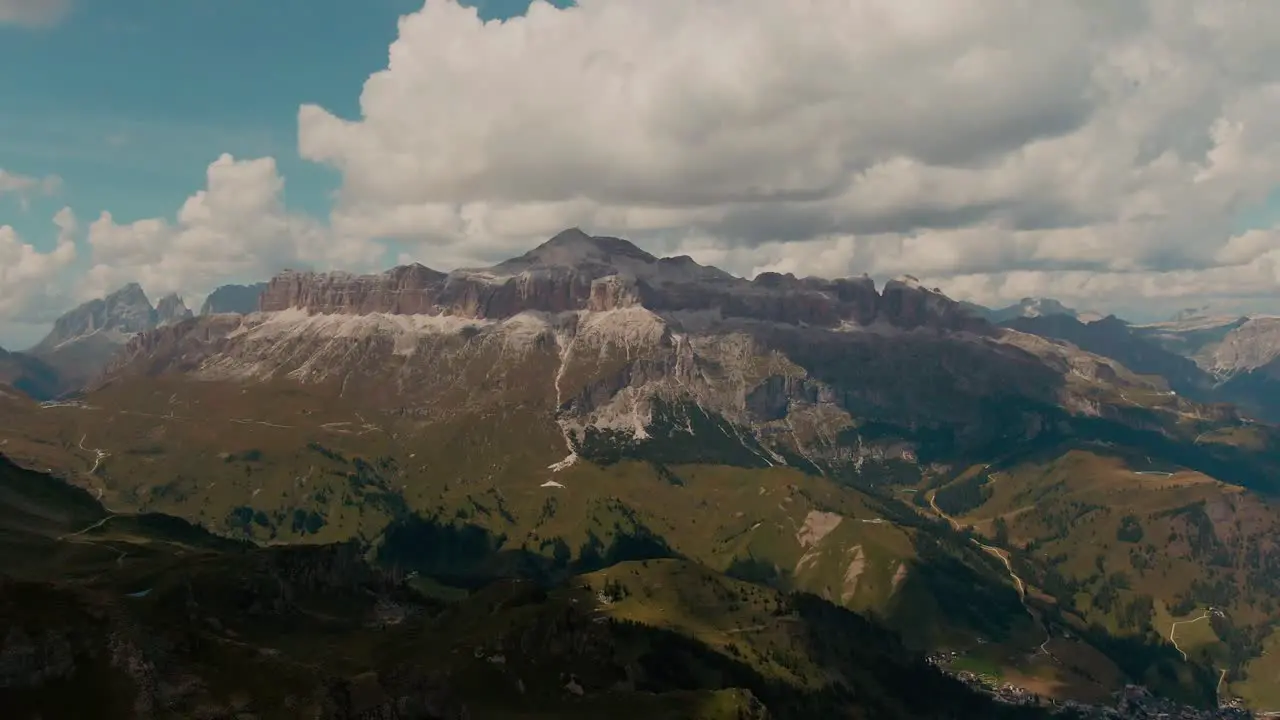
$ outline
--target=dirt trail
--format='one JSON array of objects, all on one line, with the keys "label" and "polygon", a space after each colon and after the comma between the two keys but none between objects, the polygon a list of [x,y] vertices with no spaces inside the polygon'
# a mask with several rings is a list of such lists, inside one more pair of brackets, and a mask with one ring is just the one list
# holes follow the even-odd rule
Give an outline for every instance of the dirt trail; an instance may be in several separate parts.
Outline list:
[{"label": "dirt trail", "polygon": [[1188,654],[1179,647],[1175,637],[1177,626],[1184,624],[1190,624],[1210,618],[1210,613],[1207,609],[1202,616],[1191,620],[1172,622],[1169,638],[1175,649],[1182,654],[1184,661],[1188,661]]},{"label": "dirt trail", "polygon": [[117,515],[109,515],[94,523],[78,531],[64,535],[59,537],[58,540],[65,540],[72,537],[77,537],[100,527]]}]

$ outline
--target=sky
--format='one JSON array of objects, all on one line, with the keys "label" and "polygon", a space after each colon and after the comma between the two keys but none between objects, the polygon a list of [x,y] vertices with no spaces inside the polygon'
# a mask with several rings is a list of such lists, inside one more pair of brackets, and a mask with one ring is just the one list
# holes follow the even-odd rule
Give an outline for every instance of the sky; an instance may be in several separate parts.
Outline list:
[{"label": "sky", "polygon": [[66,309],[137,280],[153,298],[176,291],[194,306],[218,284],[264,280],[285,267],[374,271],[412,260],[440,269],[490,263],[522,252],[566,227],[625,237],[658,254],[684,254],[747,277],[766,270],[828,276],[910,274],[954,297],[996,306],[1039,295],[1136,319],[1162,318],[1189,306],[1228,312],[1280,312],[1280,3],[1252,0],[587,0],[561,2],[420,0],[0,0],[0,211],[0,347],[30,346]]}]

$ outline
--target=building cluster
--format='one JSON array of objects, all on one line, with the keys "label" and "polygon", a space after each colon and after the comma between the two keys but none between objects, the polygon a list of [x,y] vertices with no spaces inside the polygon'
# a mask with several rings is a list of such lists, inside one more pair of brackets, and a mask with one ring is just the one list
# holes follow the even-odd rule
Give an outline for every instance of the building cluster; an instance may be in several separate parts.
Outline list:
[{"label": "building cluster", "polygon": [[950,650],[929,656],[926,661],[973,689],[991,696],[998,702],[1010,705],[1023,706],[1052,705],[1052,716],[1066,720],[1252,720],[1256,716],[1235,701],[1228,701],[1213,709],[1198,709],[1156,696],[1142,686],[1131,685],[1116,693],[1114,703],[1109,705],[1093,705],[1071,701],[1060,702],[1048,700],[1031,691],[1010,683],[1003,683],[991,676],[964,670],[950,670],[946,666],[961,654]]},{"label": "building cluster", "polygon": [[1187,706],[1154,695],[1144,687],[1130,685],[1118,693],[1116,703],[1113,707],[1094,706],[1072,703],[1063,703],[1056,715],[1067,718],[1118,720],[1249,720],[1255,717],[1251,712],[1234,704],[1225,704],[1215,709],[1200,709]]}]

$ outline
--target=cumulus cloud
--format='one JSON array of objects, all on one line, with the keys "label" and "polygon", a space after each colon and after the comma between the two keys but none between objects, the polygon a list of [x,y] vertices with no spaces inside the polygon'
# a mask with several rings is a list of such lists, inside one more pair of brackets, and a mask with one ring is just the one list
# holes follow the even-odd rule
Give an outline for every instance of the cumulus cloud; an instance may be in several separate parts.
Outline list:
[{"label": "cumulus cloud", "polygon": [[16,196],[24,210],[28,208],[31,197],[37,195],[43,195],[47,196],[56,194],[61,186],[61,179],[55,175],[51,175],[40,178],[13,173],[0,168],[0,196],[9,195]]},{"label": "cumulus cloud", "polygon": [[46,27],[56,24],[66,17],[71,8],[71,0],[0,0],[0,25],[9,24],[28,27]]},{"label": "cumulus cloud", "polygon": [[299,111],[299,150],[304,157],[337,167],[344,179],[331,222],[344,233],[421,241],[415,255],[434,265],[501,258],[569,224],[632,237],[650,246],[720,261],[738,273],[776,269],[821,273],[915,274],[929,277],[951,293],[990,302],[1049,292],[1119,302],[1273,290],[1275,254],[1269,236],[1236,232],[1236,218],[1280,184],[1280,5],[1246,0],[1123,0],[1119,2],[1028,2],[1024,0],[584,0],[564,11],[536,1],[526,17],[487,23],[452,0],[428,0],[421,11],[402,18],[386,69],[371,76],[363,88],[360,117],[346,120],[310,104]]},{"label": "cumulus cloud", "polygon": [[32,244],[24,242],[12,226],[0,225],[0,318],[21,317],[36,321],[53,319],[49,309],[58,308],[62,300],[59,280],[77,256],[74,234],[78,228],[75,216],[69,208],[63,208],[51,220],[58,230],[56,246],[48,252],[40,252]]},{"label": "cumulus cloud", "polygon": [[[444,269],[506,258],[568,226],[627,237],[659,253],[683,253],[738,273],[915,275],[959,298],[999,305],[1027,295],[1051,295],[1078,306],[1147,313],[1205,301],[1280,311],[1280,228],[1240,226],[1242,214],[1263,206],[1280,186],[1280,3],[1232,0],[586,0],[563,11],[537,0],[524,17],[488,23],[454,0],[426,0],[423,9],[402,18],[385,68],[364,83],[358,117],[343,118],[312,104],[298,109],[298,151],[304,158],[336,168],[343,178],[327,223],[288,212],[281,202],[283,183],[273,160],[220,158],[209,167],[207,188],[193,195],[174,216],[120,224],[106,212],[87,229],[91,269],[77,288],[86,298],[137,280],[153,294],[173,290],[196,296],[225,281],[260,279],[286,265],[365,269],[381,262],[384,239],[399,242],[404,256]],[[35,186],[18,184],[0,172],[0,187],[30,198]],[[37,3],[0,0],[0,16]]]},{"label": "cumulus cloud", "polygon": [[152,295],[178,291],[196,299],[231,279],[260,279],[286,267],[365,267],[377,261],[381,249],[361,239],[344,239],[313,219],[287,212],[281,198],[285,184],[272,158],[238,160],[225,153],[208,167],[206,188],[188,198],[173,221],[154,217],[120,225],[106,211],[87,228],[93,263],[79,287],[81,299],[96,298],[129,282],[139,282]]}]

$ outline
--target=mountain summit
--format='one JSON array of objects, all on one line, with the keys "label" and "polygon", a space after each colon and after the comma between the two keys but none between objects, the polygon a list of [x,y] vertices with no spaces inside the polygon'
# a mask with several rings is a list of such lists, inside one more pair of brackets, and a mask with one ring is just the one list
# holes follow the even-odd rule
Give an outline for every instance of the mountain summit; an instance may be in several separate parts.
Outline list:
[{"label": "mountain summit", "polygon": [[155,324],[160,327],[182,321],[193,317],[192,311],[188,309],[181,297],[174,293],[170,293],[159,300],[155,307]]},{"label": "mountain summit", "polygon": [[156,320],[155,311],[139,283],[130,283],[104,297],[86,302],[66,313],[57,319],[51,332],[31,350],[36,354],[48,354],[65,343],[101,333],[113,333],[121,338],[154,327]]},{"label": "mountain summit", "polygon": [[561,232],[545,242],[524,254],[498,264],[488,269],[496,273],[513,274],[536,268],[556,268],[581,269],[592,267],[621,268],[636,264],[650,265],[656,262],[657,258],[630,242],[619,238],[590,236],[579,228],[572,228]]}]

